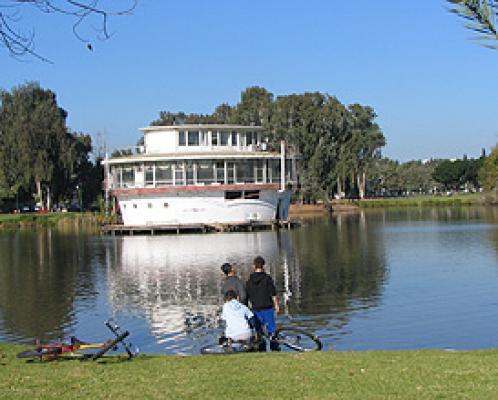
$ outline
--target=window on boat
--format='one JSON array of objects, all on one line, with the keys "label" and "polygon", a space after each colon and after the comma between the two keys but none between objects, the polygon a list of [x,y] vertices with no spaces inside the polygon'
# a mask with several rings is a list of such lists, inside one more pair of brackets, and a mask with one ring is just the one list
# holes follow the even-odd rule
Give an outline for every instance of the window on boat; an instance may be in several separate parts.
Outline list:
[{"label": "window on boat", "polygon": [[110,181],[107,183],[113,188],[117,188],[121,187],[120,176],[120,168],[116,168],[115,166],[111,166],[110,171]]},{"label": "window on boat", "polygon": [[260,197],[260,191],[258,190],[249,190],[244,192],[244,198],[247,199],[259,199]]},{"label": "window on boat", "polygon": [[211,131],[211,142],[212,146],[217,146],[218,144],[218,132],[213,131],[212,133]]},{"label": "window on boat", "polygon": [[148,186],[154,186],[154,166],[152,165],[146,165],[145,168],[145,185]]},{"label": "window on boat", "polygon": [[199,131],[188,131],[188,146],[199,146]]},{"label": "window on boat", "polygon": [[185,131],[179,131],[179,146],[186,146],[186,136]]},{"label": "window on boat", "polygon": [[244,160],[236,162],[236,179],[238,183],[254,183],[254,160]]},{"label": "window on boat", "polygon": [[199,138],[199,143],[201,146],[205,146],[208,145],[208,132],[204,131],[200,131],[199,134],[200,140]]},{"label": "window on boat", "polygon": [[184,167],[183,163],[176,163],[175,168],[175,185],[183,185],[185,184],[184,179]]},{"label": "window on boat", "polygon": [[194,184],[194,166],[192,162],[187,162],[186,165],[186,171],[187,185],[191,185]]},{"label": "window on boat", "polygon": [[246,139],[247,145],[256,145],[257,143],[257,132],[247,132],[247,135]]},{"label": "window on boat", "polygon": [[236,133],[235,131],[231,133],[231,145],[233,146],[237,146],[237,131]]},{"label": "window on boat", "polygon": [[223,146],[227,146],[229,145],[230,133],[228,132],[220,132],[220,145]]},{"label": "window on boat", "polygon": [[148,203],[148,208],[152,208],[153,207],[152,203]]},{"label": "window on boat", "polygon": [[168,185],[172,185],[173,181],[172,170],[172,163],[158,163],[156,166],[156,185],[159,186]]},{"label": "window on boat", "polygon": [[226,191],[225,194],[225,199],[227,200],[242,199],[243,197],[243,192],[241,191]]},{"label": "window on boat", "polygon": [[227,167],[227,183],[230,184],[235,183],[235,163],[233,162],[228,162],[226,163]]},{"label": "window on boat", "polygon": [[224,166],[224,162],[222,161],[220,162],[216,162],[215,166],[216,170],[216,182],[219,183],[223,184],[225,181]]},{"label": "window on boat", "polygon": [[255,179],[257,183],[263,183],[264,181],[264,172],[266,161],[267,160],[257,160],[255,164]]},{"label": "window on boat", "polygon": [[274,183],[278,182],[280,179],[280,160],[271,160],[271,163],[270,161],[272,172],[271,170],[272,182]]},{"label": "window on boat", "polygon": [[134,168],[132,167],[124,167],[122,170],[122,187],[131,187],[135,185]]},{"label": "window on boat", "polygon": [[209,184],[213,182],[214,180],[214,173],[212,164],[213,163],[209,162],[202,161],[198,163],[197,170],[197,183],[205,183]]}]

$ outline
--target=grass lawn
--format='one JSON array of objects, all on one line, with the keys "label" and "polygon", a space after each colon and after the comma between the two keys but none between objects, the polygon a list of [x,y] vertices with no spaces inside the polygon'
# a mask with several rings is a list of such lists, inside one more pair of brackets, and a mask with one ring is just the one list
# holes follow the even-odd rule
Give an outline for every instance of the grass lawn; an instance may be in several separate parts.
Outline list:
[{"label": "grass lawn", "polygon": [[359,201],[353,203],[363,208],[378,207],[398,207],[441,206],[457,206],[476,205],[483,204],[485,200],[484,194],[478,193],[473,193],[471,194],[459,194],[451,196],[435,196],[429,195],[393,198],[377,199],[366,199]]},{"label": "grass lawn", "polygon": [[432,351],[382,352],[328,352],[301,354],[296,353],[246,354],[223,356],[175,356],[143,355],[131,361],[126,361],[115,355],[96,362],[62,361],[28,363],[15,358],[15,354],[27,347],[0,344],[0,398],[11,399],[44,398],[71,399],[81,398],[96,399],[106,398],[121,399],[180,399],[184,398],[201,399],[424,399],[498,399],[498,350],[462,352]]},{"label": "grass lawn", "polygon": [[51,213],[24,213],[18,214],[0,213],[0,228],[17,228],[39,226],[55,226],[67,224],[77,224],[96,225],[104,218],[100,215],[87,212],[82,213],[66,212],[55,212]]}]

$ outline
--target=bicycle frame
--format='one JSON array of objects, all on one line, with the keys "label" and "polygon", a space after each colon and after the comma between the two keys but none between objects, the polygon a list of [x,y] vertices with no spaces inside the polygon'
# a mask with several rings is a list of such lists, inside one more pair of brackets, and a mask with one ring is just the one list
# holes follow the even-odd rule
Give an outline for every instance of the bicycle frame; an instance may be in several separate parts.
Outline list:
[{"label": "bicycle frame", "polygon": [[[138,348],[134,349],[132,345],[124,341],[129,335],[129,331],[121,332],[119,326],[108,319],[105,324],[109,330],[113,333],[114,337],[105,342],[97,343],[86,343],[72,336],[70,344],[64,343],[41,344],[37,341],[36,346],[34,350],[26,351],[22,352],[17,355],[18,358],[27,358],[34,359],[38,358],[40,361],[59,358],[76,358],[82,360],[90,359],[95,360],[101,357],[110,350],[117,350],[117,346],[122,346],[130,359],[137,355],[139,351]],[[79,353],[77,352],[93,349],[100,349],[94,353]]]}]

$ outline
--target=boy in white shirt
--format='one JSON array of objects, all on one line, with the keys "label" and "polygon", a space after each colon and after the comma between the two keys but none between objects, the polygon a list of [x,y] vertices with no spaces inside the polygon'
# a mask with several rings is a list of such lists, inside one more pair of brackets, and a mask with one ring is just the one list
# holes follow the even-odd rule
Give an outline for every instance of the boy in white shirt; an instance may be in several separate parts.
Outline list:
[{"label": "boy in white shirt", "polygon": [[239,298],[234,290],[230,290],[225,293],[225,304],[224,302],[221,318],[226,322],[225,337],[235,341],[249,341],[252,335],[251,326],[254,326],[254,316],[251,310],[246,306],[239,302]]}]

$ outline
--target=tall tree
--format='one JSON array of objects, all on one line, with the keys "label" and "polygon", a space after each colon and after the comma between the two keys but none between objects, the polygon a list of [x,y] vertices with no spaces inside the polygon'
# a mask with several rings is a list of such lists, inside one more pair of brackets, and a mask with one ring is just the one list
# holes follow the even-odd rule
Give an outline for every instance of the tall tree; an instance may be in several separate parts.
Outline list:
[{"label": "tall tree", "polygon": [[385,144],[385,139],[381,130],[378,124],[374,122],[376,115],[372,107],[353,104],[349,106],[352,123],[351,134],[348,141],[344,142],[341,147],[340,156],[340,165],[342,173],[349,173],[351,177],[351,181],[356,183],[358,193],[360,198],[364,198],[366,194],[367,172],[372,163],[375,158],[380,158],[380,150]]},{"label": "tall tree", "polygon": [[28,83],[13,89],[11,92],[4,91],[0,92],[0,186],[2,196],[11,198],[22,192],[29,199],[34,192],[36,200],[46,207],[50,207],[51,200],[71,197],[78,174],[88,179],[96,174],[89,174],[88,155],[91,151],[91,141],[90,136],[71,134],[66,127],[67,112],[58,106],[55,93],[47,89],[43,89],[36,83]]}]

